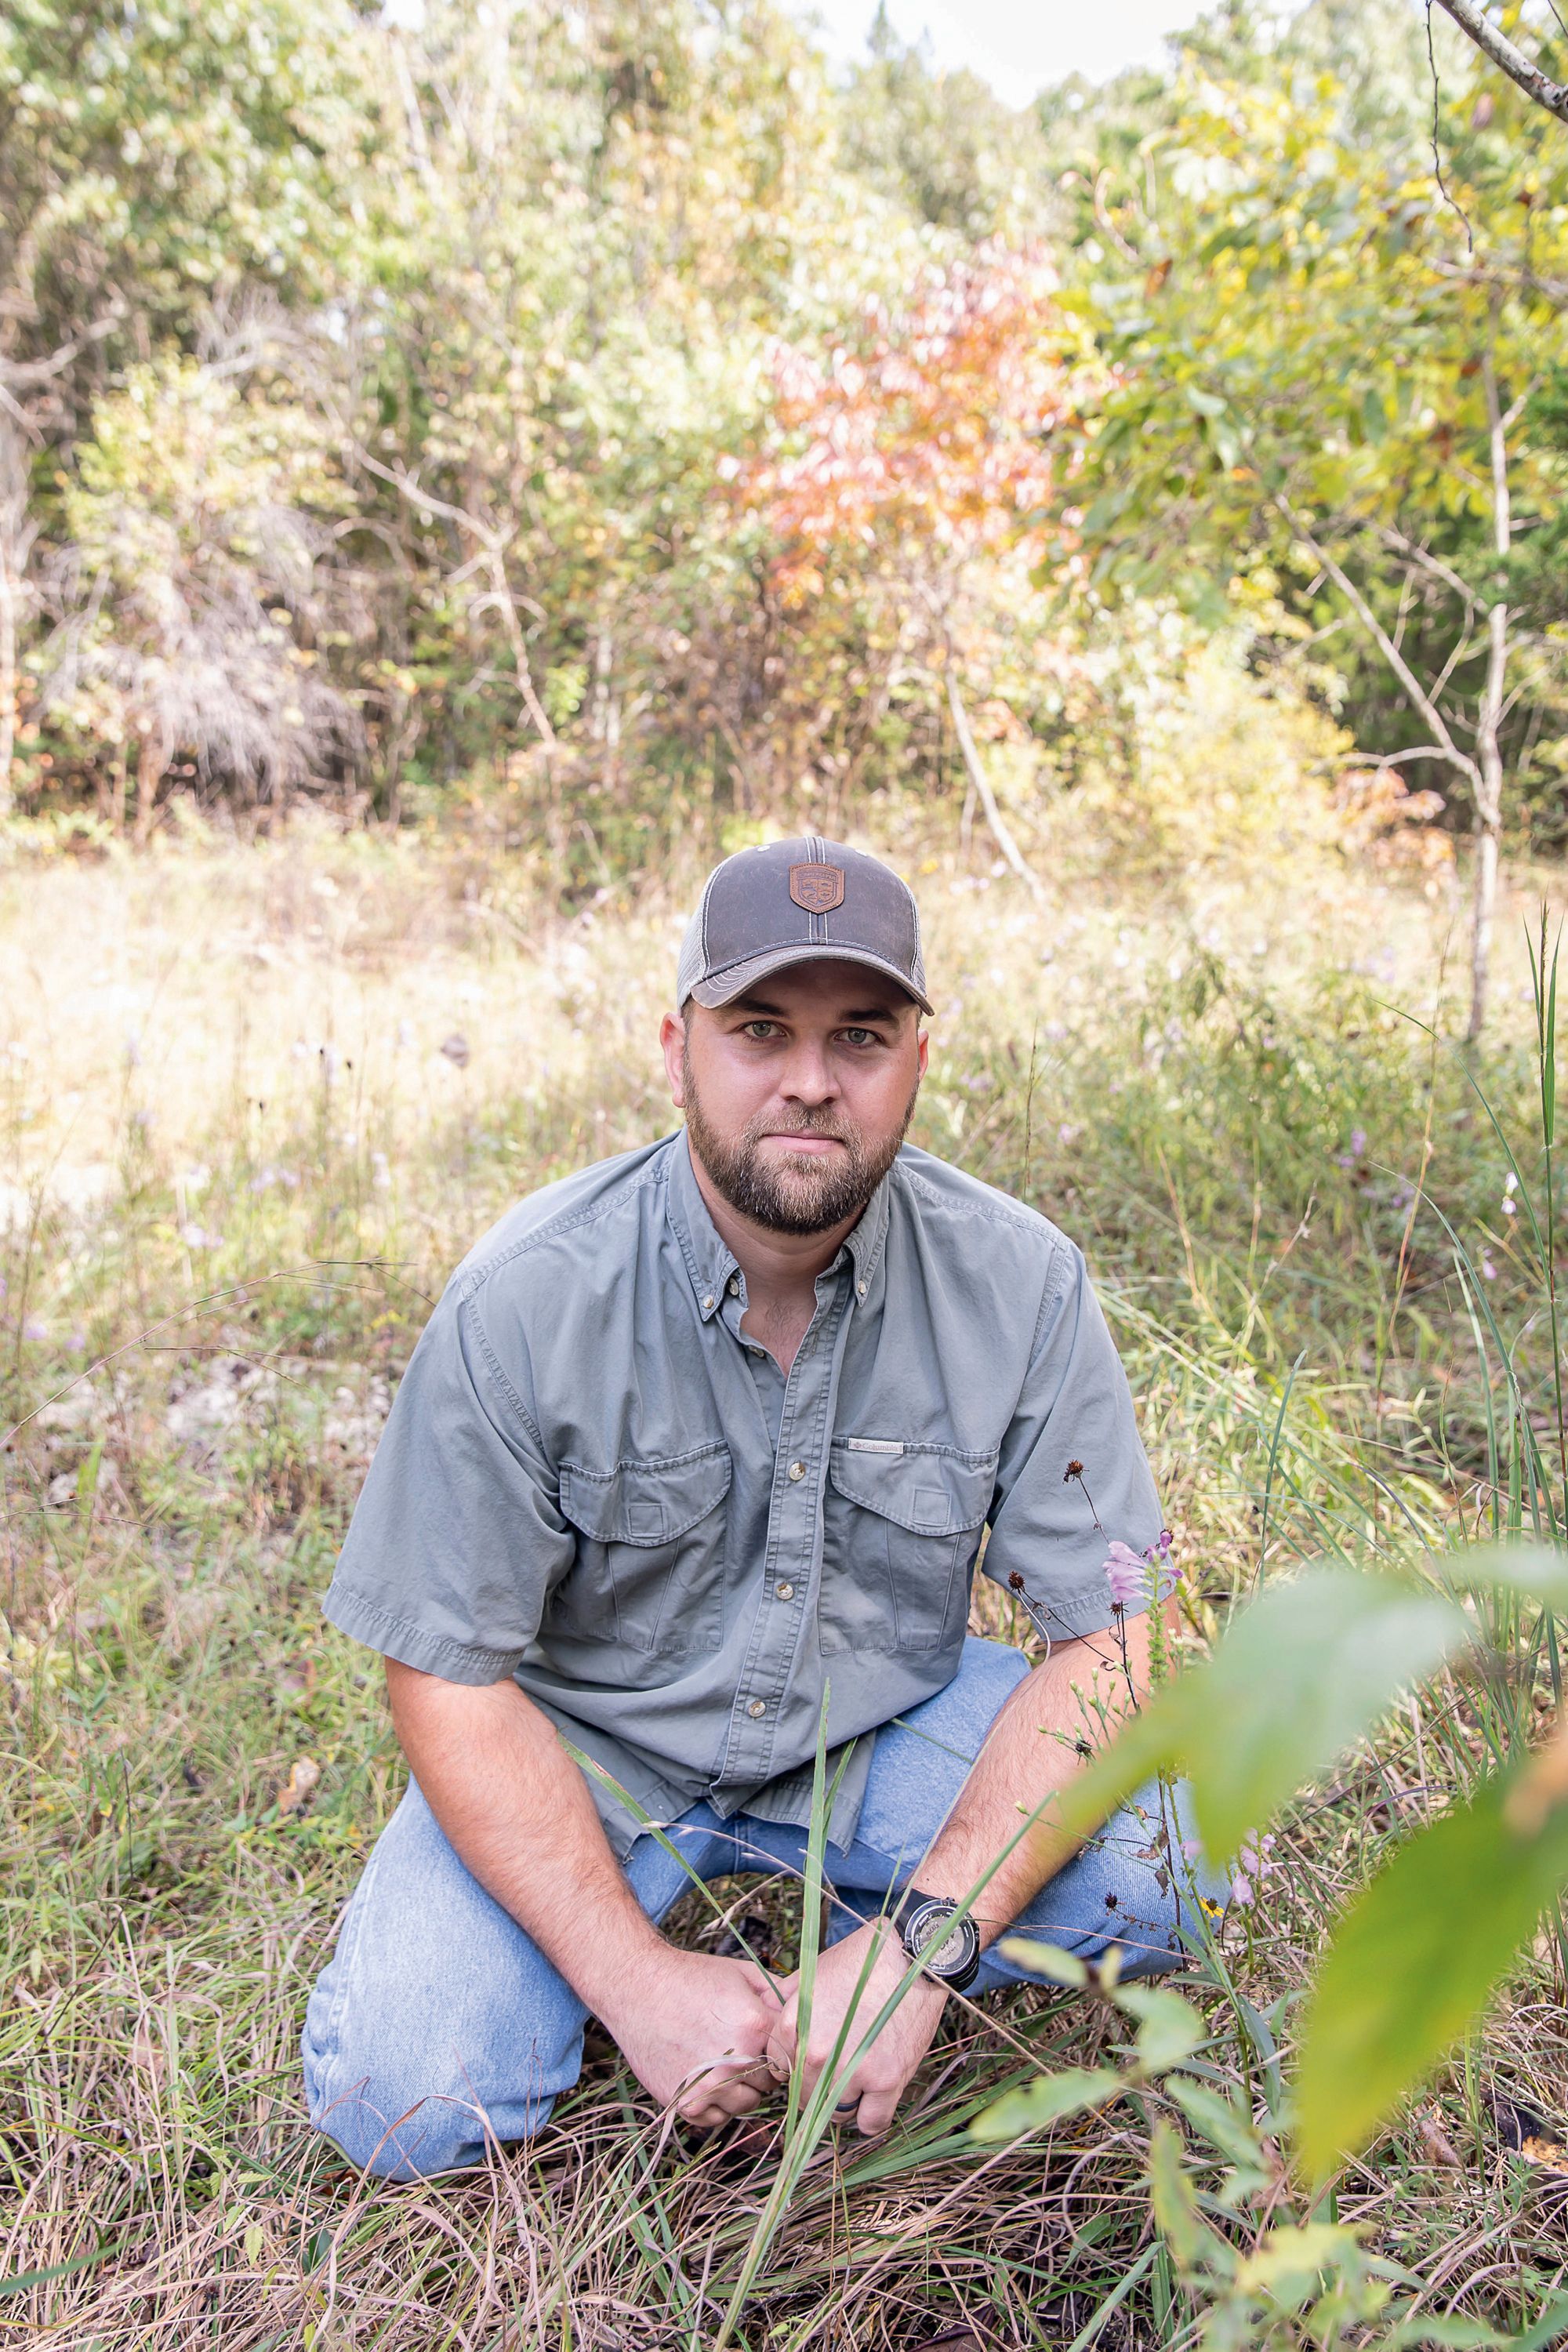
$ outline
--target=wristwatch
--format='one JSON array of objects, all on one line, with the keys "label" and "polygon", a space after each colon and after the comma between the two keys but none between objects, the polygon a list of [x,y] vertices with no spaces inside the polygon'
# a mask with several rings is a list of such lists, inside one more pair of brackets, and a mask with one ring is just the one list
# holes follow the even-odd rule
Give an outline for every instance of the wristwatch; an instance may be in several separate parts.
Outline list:
[{"label": "wristwatch", "polygon": [[[981,1957],[980,1938],[974,1922],[967,1914],[949,1927],[960,1907],[952,1899],[922,1895],[912,1889],[912,1906],[901,1914],[898,1922],[903,1950],[911,1960],[921,1961],[927,1973],[949,1990],[962,1992],[967,1990],[978,1973]],[[927,1949],[940,1938],[941,1948],[926,1958]]]}]

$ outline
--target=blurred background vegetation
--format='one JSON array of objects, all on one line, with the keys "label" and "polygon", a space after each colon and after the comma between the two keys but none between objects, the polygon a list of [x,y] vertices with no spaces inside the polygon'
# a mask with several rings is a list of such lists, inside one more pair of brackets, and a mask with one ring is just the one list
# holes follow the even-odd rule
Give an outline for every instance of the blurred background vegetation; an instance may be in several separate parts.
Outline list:
[{"label": "blurred background vegetation", "polygon": [[[1234,1],[1188,37],[1179,67],[1056,89],[1019,114],[966,73],[938,75],[879,18],[866,63],[832,77],[805,31],[767,0],[432,0],[418,28],[342,0],[68,6],[32,0],[0,25],[0,805],[15,845],[144,840],[184,805],[246,834],[310,800],[351,821],[429,824],[474,809],[555,895],[579,898],[774,827],[996,828],[1027,866],[1060,834],[1182,866],[1281,824],[1441,865],[1484,810],[1489,729],[1510,782],[1499,824],[1515,845],[1554,849],[1568,829],[1561,485],[1568,457],[1563,136],[1441,16],[1427,33],[1402,0],[1321,0],[1284,17]],[[1488,616],[1507,612],[1506,666],[1488,709]],[[1499,557],[1492,425],[1501,416],[1510,511]],[[1429,694],[1439,733],[1412,703],[1398,659]]]},{"label": "blurred background vegetation", "polygon": [[[1478,1537],[1566,1535],[1554,1035],[1530,971],[1550,971],[1567,823],[1568,133],[1436,15],[1383,0],[1216,9],[1166,68],[1055,88],[1022,112],[877,26],[865,62],[834,70],[783,10],[681,0],[470,0],[363,11],[342,0],[15,0],[0,22],[0,2322],[72,2347],[540,2346],[692,2352],[739,2285],[776,2142],[668,2143],[604,2042],[545,2142],[442,2194],[364,2193],[302,2121],[295,2054],[305,1993],[403,1778],[374,1658],[322,1625],[318,1602],[399,1375],[452,1265],[520,1194],[672,1124],[651,1055],[685,913],[712,856],[772,831],[844,833],[891,856],[919,892],[938,1010],[914,1139],[1055,1217],[1088,1250],[1127,1363],[1183,1567],[1181,1651],[1198,1657],[1270,1574],[1327,1557],[1431,1579]],[[1180,2162],[1225,2258],[1145,2181],[1175,2144],[1134,2105],[980,2153],[966,2126],[1011,2080],[1116,2058],[1121,2011],[1049,1986],[952,2017],[893,2141],[822,2149],[746,2295],[742,2341],[784,2350],[1394,2344],[1545,2347],[1568,2272],[1568,1932],[1550,1918],[1489,2018],[1316,2203],[1289,2163],[1297,2004],[1333,1923],[1369,1874],[1537,1748],[1562,1700],[1554,1610],[1500,1612],[1475,1675],[1446,1667],[1289,1809],[1187,1987],[1206,2027]],[[800,1905],[776,1884],[723,1894],[787,1965]],[[1548,9],[1493,10],[1562,79],[1568,46]],[[1268,2252],[1289,2217],[1321,2234],[1300,2279]],[[984,1590],[973,1630],[1025,1641],[1007,1597]]]}]

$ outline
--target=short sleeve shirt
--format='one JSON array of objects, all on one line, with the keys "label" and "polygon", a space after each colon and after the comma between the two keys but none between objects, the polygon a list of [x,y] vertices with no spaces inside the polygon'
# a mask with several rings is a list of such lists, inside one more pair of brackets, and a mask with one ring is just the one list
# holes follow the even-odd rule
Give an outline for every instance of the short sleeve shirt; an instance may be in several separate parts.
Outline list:
[{"label": "short sleeve shirt", "polygon": [[820,1724],[840,1777],[830,1835],[841,1846],[852,1836],[876,1729],[946,1685],[958,1667],[976,1562],[1004,1588],[1017,1575],[1056,1635],[1080,1636],[1111,1622],[1104,1565],[1111,1538],[1145,1549],[1161,1520],[1126,1380],[1079,1250],[1043,1217],[937,1159],[905,1147],[817,1286],[815,1316],[786,1378],[744,1338],[745,1279],[707,1213],[682,1133],[553,1185],[519,1204],[474,1250],[451,1281],[413,1355],[360,1498],[325,1605],[331,1622],[389,1656],[459,1685],[514,1677],[584,1757],[612,1846],[623,1857],[647,1822],[668,1822],[696,1803],[805,1822]]}]

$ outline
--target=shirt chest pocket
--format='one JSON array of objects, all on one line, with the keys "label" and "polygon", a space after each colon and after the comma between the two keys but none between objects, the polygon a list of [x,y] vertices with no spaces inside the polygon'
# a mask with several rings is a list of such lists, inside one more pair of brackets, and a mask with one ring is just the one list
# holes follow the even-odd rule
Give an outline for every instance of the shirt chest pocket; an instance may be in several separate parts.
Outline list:
[{"label": "shirt chest pocket", "polygon": [[721,1641],[724,1556],[731,1465],[728,1446],[717,1444],[673,1457],[623,1460],[605,1471],[565,1461],[560,1470],[560,1507],[577,1533],[576,1561],[552,1598],[542,1631],[546,1642],[614,1643],[636,1652],[675,1654],[716,1649]]},{"label": "shirt chest pocket", "polygon": [[997,1453],[969,1454],[936,1447],[867,1451],[843,1440],[832,1445],[824,1510],[824,1560],[818,1611],[819,1641],[822,1652],[929,1650],[958,1643],[967,1618],[969,1576],[995,1486]]}]

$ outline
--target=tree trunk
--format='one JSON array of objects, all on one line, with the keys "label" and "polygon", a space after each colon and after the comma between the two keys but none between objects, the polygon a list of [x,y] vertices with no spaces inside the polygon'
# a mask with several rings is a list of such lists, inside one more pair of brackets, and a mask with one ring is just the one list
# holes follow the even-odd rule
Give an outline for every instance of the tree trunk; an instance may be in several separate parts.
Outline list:
[{"label": "tree trunk", "polygon": [[953,670],[950,667],[946,675],[947,696],[954,728],[970,783],[1006,864],[1038,900],[1044,897],[1043,884],[1023,856],[1003,816],[977,752]]},{"label": "tree trunk", "polygon": [[12,814],[19,676],[20,620],[26,562],[33,535],[27,514],[27,451],[21,424],[0,405],[0,822]]},{"label": "tree trunk", "polygon": [[[1477,729],[1476,857],[1471,966],[1471,1001],[1466,1038],[1473,1045],[1480,1036],[1486,1019],[1504,785],[1500,734],[1505,701],[1509,649],[1509,608],[1500,593],[1489,611],[1489,658]],[[1492,531],[1500,590],[1506,583],[1505,566],[1512,541],[1506,431],[1496,379],[1495,345],[1500,296],[1494,292],[1483,376],[1488,419],[1492,494]]]},{"label": "tree trunk", "polygon": [[1503,775],[1499,740],[1508,653],[1508,608],[1500,601],[1493,605],[1489,615],[1489,646],[1488,669],[1478,729],[1478,747],[1480,782],[1477,796],[1470,1003],[1467,1037],[1472,1044],[1480,1036],[1486,1018],[1501,825]]}]

